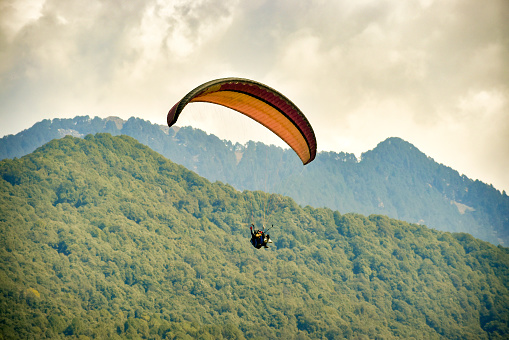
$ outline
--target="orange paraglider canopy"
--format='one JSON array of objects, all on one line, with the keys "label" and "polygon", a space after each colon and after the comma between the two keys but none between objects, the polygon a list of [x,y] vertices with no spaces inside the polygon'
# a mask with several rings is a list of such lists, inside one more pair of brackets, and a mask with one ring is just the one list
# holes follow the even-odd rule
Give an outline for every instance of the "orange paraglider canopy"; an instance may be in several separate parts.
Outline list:
[{"label": "orange paraglider canopy", "polygon": [[253,119],[268,128],[282,139],[294,150],[305,165],[312,161],[316,155],[316,139],[312,127],[302,112],[287,98],[277,91],[263,84],[251,80],[239,78],[223,78],[204,83],[190,92],[171,108],[167,117],[168,127],[174,125],[185,106],[192,102],[206,102],[221,105],[237,111]]}]

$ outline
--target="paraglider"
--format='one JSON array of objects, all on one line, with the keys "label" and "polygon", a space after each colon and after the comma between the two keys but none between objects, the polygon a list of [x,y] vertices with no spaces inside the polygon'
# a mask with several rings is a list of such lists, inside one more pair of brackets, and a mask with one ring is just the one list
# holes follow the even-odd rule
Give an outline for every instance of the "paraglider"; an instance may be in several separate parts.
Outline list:
[{"label": "paraglider", "polygon": [[249,117],[268,128],[288,144],[296,153],[305,165],[313,161],[316,155],[316,139],[312,127],[302,112],[287,98],[279,92],[263,84],[251,80],[239,78],[224,78],[210,81],[197,87],[186,95],[171,108],[167,116],[167,122],[169,127],[175,124],[186,105],[193,102],[206,102],[221,105],[237,111]]},{"label": "paraglider", "polygon": [[[232,109],[249,117],[267,128],[277,135],[293,149],[305,166],[315,159],[317,146],[315,135],[310,123],[297,106],[281,93],[259,82],[241,78],[223,78],[207,82],[195,88],[187,94],[171,108],[167,116],[167,121],[169,128],[175,124],[184,109],[189,103],[198,102],[214,103]],[[252,230],[255,225],[251,224],[251,244],[258,249],[262,247],[268,248],[268,244],[273,242],[264,230]]]}]

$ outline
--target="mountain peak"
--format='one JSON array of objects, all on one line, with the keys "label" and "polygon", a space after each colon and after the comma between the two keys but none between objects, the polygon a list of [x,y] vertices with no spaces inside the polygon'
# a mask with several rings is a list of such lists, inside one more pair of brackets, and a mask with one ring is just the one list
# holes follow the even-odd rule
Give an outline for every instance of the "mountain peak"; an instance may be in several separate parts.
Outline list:
[{"label": "mountain peak", "polygon": [[379,164],[390,164],[393,166],[399,165],[407,167],[412,163],[421,163],[430,160],[427,156],[412,144],[398,137],[391,137],[381,142],[373,149],[362,154],[361,161],[365,163],[376,162]]},{"label": "mountain peak", "polygon": [[419,149],[409,142],[406,141],[401,138],[397,137],[390,137],[385,140],[379,143],[373,150],[374,151],[380,152],[384,150],[395,150],[413,152],[418,153],[424,155]]}]

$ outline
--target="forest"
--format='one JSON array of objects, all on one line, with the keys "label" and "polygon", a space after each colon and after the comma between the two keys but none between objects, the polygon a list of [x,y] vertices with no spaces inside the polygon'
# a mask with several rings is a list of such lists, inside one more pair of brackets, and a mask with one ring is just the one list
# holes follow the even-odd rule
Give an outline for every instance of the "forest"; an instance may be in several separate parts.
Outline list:
[{"label": "forest", "polygon": [[21,157],[53,139],[71,135],[77,137],[103,132],[115,135],[125,134],[130,136],[176,163],[180,164],[213,182],[218,181],[229,184],[239,190],[257,190],[289,196],[302,206],[325,207],[345,213],[358,213],[364,215],[378,214],[413,223],[422,224],[438,230],[454,232],[465,232],[486,241],[507,246],[509,242],[509,196],[490,185],[477,180],[473,180],[442,164],[437,163],[411,144],[399,138],[392,137],[381,142],[372,150],[367,151],[359,157],[343,152],[320,152],[312,163],[303,167],[294,151],[260,143],[250,142],[244,145],[235,144],[191,127],[171,128],[154,124],[138,118],[131,118],[127,121],[114,117],[106,118],[79,116],[72,119],[44,120],[17,134],[0,137],[0,159]]},{"label": "forest", "polygon": [[[503,339],[509,338],[509,249],[477,239],[468,234],[445,232],[375,214],[368,216],[297,204],[291,197],[259,191],[240,191],[228,184],[210,181],[166,158],[128,136],[113,136],[106,133],[77,138],[69,136],[51,141],[28,155],[0,161],[0,338],[169,339]],[[270,233],[274,242],[269,249],[254,249],[250,244],[249,223],[274,226]]]}]

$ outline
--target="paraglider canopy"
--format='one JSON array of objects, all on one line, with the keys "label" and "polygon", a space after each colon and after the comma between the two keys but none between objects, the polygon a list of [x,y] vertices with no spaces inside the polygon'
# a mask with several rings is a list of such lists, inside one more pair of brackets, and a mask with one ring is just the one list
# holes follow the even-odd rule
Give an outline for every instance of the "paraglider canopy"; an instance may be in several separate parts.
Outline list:
[{"label": "paraglider canopy", "polygon": [[221,105],[237,111],[253,119],[268,128],[286,142],[298,155],[304,165],[312,161],[316,155],[316,139],[312,127],[302,112],[287,98],[279,92],[263,84],[251,80],[239,78],[224,78],[210,81],[199,86],[186,95],[170,109],[167,118],[168,127],[174,125],[185,106],[192,102],[206,102]]}]

